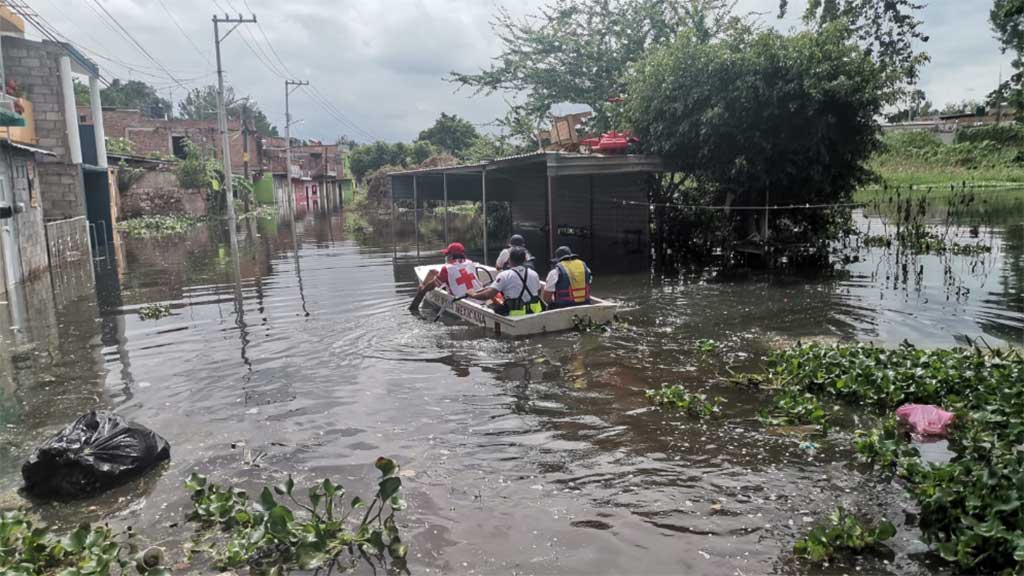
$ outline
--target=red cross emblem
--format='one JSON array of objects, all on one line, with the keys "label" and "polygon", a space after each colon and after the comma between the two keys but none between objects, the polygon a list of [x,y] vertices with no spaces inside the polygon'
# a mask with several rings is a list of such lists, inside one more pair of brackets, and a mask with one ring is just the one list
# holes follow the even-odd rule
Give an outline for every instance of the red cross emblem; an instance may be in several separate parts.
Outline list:
[{"label": "red cross emblem", "polygon": [[456,284],[463,286],[467,290],[471,289],[476,278],[473,274],[469,272],[466,268],[462,268],[457,279],[456,280]]}]

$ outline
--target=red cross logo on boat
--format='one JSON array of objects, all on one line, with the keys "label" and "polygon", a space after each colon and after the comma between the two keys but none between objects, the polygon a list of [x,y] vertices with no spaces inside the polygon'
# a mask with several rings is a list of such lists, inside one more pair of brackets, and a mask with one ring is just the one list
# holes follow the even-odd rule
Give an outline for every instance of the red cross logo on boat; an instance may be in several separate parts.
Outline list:
[{"label": "red cross logo on boat", "polygon": [[466,268],[462,268],[456,281],[456,284],[463,286],[467,290],[471,289],[476,278],[473,274],[469,272]]}]

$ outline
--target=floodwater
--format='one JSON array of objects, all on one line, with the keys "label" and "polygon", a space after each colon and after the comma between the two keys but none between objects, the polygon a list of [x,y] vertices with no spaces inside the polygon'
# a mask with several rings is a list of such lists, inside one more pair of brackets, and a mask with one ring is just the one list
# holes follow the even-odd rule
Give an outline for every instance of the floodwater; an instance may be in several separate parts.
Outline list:
[{"label": "floodwater", "polygon": [[[884,248],[859,251],[859,260],[829,274],[698,271],[668,281],[645,275],[596,277],[595,294],[621,301],[620,321],[609,330],[508,340],[450,320],[436,323],[406,310],[415,288],[413,233],[406,227],[396,231],[400,246],[392,247],[390,221],[346,213],[309,215],[293,225],[286,215],[241,226],[238,285],[225,234],[211,226],[166,239],[130,239],[91,270],[70,267],[29,286],[0,307],[0,506],[30,506],[45,519],[66,525],[105,518],[170,548],[172,564],[185,558],[176,546],[189,538],[183,481],[193,470],[252,489],[293,473],[299,485],[327,475],[345,484],[351,494],[371,495],[377,455],[400,461],[408,509],[400,515],[410,573],[555,574],[657,574],[868,573],[928,574],[948,571],[916,539],[912,506],[901,491],[852,464],[848,435],[810,439],[773,435],[755,420],[762,396],[724,382],[729,370],[754,371],[767,351],[800,339],[818,338],[945,346],[982,338],[992,346],[1024,341],[1024,204],[1020,193],[1001,198],[981,213],[961,215],[955,233],[993,247],[984,256],[909,256]],[[172,443],[172,462],[143,479],[93,499],[67,504],[32,505],[17,494],[20,464],[35,445],[92,407],[112,409],[157,431]],[[789,555],[794,540],[837,505],[894,521],[900,530],[888,553],[825,568],[795,563]],[[725,398],[722,418],[702,422],[652,408],[645,402],[644,389],[675,382]],[[145,322],[136,315],[139,305],[170,303],[173,316]],[[884,215],[869,211],[855,214],[860,228],[876,233],[888,223]],[[437,233],[420,237],[423,257],[442,243]],[[715,352],[700,353],[700,338],[720,342]]]}]

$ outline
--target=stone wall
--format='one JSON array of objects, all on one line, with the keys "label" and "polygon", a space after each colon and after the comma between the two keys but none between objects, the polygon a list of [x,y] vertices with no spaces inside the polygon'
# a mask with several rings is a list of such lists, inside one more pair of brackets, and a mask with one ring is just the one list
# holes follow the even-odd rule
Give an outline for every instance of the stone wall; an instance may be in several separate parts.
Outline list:
[{"label": "stone wall", "polygon": [[169,169],[162,168],[147,170],[142,177],[126,190],[120,190],[120,213],[123,218],[133,218],[146,215],[171,215],[204,216],[207,210],[205,191],[183,189],[179,188],[176,175]]},{"label": "stone wall", "polygon": [[67,218],[85,215],[84,184],[80,166],[68,163],[70,155],[62,102],[63,95],[59,71],[59,58],[66,54],[64,47],[50,41],[38,42],[21,38],[4,36],[2,40],[3,60],[7,80],[16,82],[25,98],[32,102],[35,119],[35,128],[39,147],[54,153],[56,157],[40,156],[37,168],[39,179],[41,203],[46,219]]}]

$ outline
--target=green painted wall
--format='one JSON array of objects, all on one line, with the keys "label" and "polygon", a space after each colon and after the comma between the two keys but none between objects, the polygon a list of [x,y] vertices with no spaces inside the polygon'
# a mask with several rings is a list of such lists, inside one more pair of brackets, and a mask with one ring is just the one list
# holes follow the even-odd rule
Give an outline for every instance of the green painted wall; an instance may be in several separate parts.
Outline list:
[{"label": "green painted wall", "polygon": [[353,201],[355,189],[354,181],[350,179],[345,180],[339,180],[338,185],[342,196],[342,200],[345,205]]},{"label": "green painted wall", "polygon": [[273,178],[271,174],[264,174],[263,178],[255,183],[254,190],[254,197],[257,203],[265,205],[271,205],[275,204],[273,184]]}]

